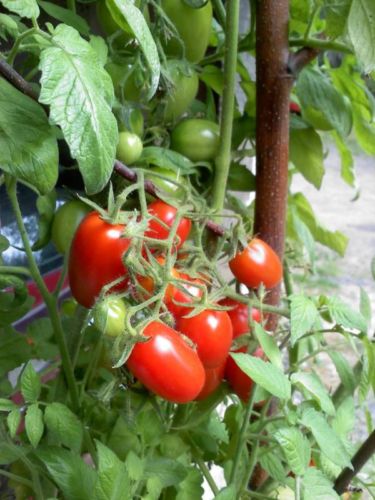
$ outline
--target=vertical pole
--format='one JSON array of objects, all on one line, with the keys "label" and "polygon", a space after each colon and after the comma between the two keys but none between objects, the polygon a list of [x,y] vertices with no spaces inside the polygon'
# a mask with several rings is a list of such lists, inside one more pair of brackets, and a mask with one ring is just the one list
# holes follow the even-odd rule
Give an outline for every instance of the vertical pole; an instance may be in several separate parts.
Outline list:
[{"label": "vertical pole", "polygon": [[[288,71],[288,32],[289,0],[258,0],[256,12],[256,161],[257,168],[256,177],[256,193],[254,233],[269,244],[282,259],[284,251],[286,208],[288,187],[289,122],[289,99],[292,82],[292,77]],[[278,304],[280,295],[279,286],[269,294],[268,301],[272,304]],[[270,318],[269,328],[276,328],[276,318]]]}]

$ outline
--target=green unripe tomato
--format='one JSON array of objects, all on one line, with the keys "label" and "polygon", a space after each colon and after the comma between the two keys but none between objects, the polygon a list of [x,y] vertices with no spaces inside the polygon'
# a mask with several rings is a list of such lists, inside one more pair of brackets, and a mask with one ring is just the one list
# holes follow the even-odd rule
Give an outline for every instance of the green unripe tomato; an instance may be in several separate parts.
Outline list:
[{"label": "green unripe tomato", "polygon": [[133,65],[130,63],[125,63],[121,64],[113,62],[108,62],[105,67],[106,70],[109,74],[112,80],[116,96],[119,98],[124,97],[128,101],[133,101],[138,102],[141,96],[142,89],[138,84],[135,73],[132,71]]},{"label": "green unripe tomato", "polygon": [[187,110],[197,94],[199,83],[199,79],[197,73],[190,69],[188,75],[184,72],[182,67],[175,61],[169,63],[171,76],[174,83],[174,87],[167,95],[164,113],[164,117],[166,121],[174,121]]},{"label": "green unripe tomato", "polygon": [[70,246],[77,228],[82,220],[92,209],[84,203],[78,200],[71,200],[59,207],[54,216],[51,233],[51,239],[56,248],[60,253],[65,254],[70,248]]},{"label": "green unripe tomato", "polygon": [[72,297],[63,301],[61,305],[61,310],[63,314],[69,317],[73,317],[75,314],[78,304],[78,302]]},{"label": "green unripe tomato", "polygon": [[[175,26],[179,34],[185,45],[185,58],[191,62],[196,63],[202,59],[206,51],[211,33],[212,13],[212,6],[210,1],[202,7],[196,9],[189,6],[182,0],[162,0],[161,5],[165,13]],[[182,53],[182,46],[176,38],[172,38],[167,44],[165,49],[167,53],[174,56],[181,57]]]},{"label": "green unripe tomato", "polygon": [[135,134],[140,137],[142,137],[144,132],[144,118],[141,110],[137,107],[133,107],[129,109],[127,109],[124,113],[120,113],[119,131],[122,132],[126,131],[131,132]]},{"label": "green unripe tomato", "polygon": [[139,159],[142,153],[143,148],[143,144],[139,136],[130,132],[125,131],[119,133],[119,140],[116,152],[116,157],[122,162],[128,165],[130,165],[135,162]]},{"label": "green unripe tomato", "polygon": [[312,107],[302,108],[302,115],[303,119],[309,123],[312,127],[318,130],[326,131],[330,131],[334,128],[324,115],[322,111],[318,109]]},{"label": "green unripe tomato", "polygon": [[171,148],[195,162],[200,161],[208,161],[214,159],[217,154],[219,143],[219,137],[220,129],[217,123],[203,119],[187,119],[178,124],[171,134]]},{"label": "green unripe tomato", "polygon": [[[151,167],[145,174],[145,179],[149,180],[158,188],[163,192],[176,199],[182,199],[184,195],[184,191],[183,188],[177,185],[172,181],[175,181],[180,183],[184,182],[181,174],[172,170],[160,167]],[[161,175],[165,178],[162,178],[155,174]]]},{"label": "green unripe tomato", "polygon": [[117,337],[123,333],[125,328],[124,324],[126,313],[126,307],[124,301],[118,297],[108,297],[94,307],[94,325],[105,335],[112,337]]},{"label": "green unripe tomato", "polygon": [[186,452],[189,448],[182,438],[176,434],[167,434],[162,437],[160,444],[160,450],[163,456],[173,459],[176,459]]}]

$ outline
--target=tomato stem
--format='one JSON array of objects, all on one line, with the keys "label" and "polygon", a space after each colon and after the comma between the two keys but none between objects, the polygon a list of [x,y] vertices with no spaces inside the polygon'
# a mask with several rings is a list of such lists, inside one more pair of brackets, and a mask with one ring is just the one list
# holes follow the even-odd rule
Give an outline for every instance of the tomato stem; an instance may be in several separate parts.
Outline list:
[{"label": "tomato stem", "polygon": [[74,409],[79,409],[79,396],[78,389],[74,375],[72,364],[68,349],[66,340],[58,310],[57,301],[56,297],[50,294],[37,266],[31,247],[26,229],[23,220],[16,192],[17,183],[14,178],[6,176],[7,181],[6,183],[7,191],[15,216],[18,229],[20,233],[24,248],[29,264],[31,275],[39,290],[47,307],[50,317],[56,340],[58,345],[64,372],[66,378]]},{"label": "tomato stem", "polygon": [[231,144],[233,120],[235,91],[235,84],[237,61],[239,18],[239,0],[231,0],[228,4],[227,9],[226,30],[224,65],[224,80],[225,84],[223,92],[222,105],[220,124],[220,142],[218,154],[215,163],[216,168],[213,189],[213,197],[212,204],[215,211],[218,212],[222,210],[224,206],[226,188],[230,165],[231,157]]}]

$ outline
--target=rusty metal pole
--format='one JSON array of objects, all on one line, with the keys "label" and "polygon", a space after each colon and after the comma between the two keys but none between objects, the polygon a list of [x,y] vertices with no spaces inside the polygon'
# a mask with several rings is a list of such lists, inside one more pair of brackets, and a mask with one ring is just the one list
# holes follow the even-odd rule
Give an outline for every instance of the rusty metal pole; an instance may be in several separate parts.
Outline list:
[{"label": "rusty metal pole", "polygon": [[[256,193],[254,233],[271,245],[282,260],[284,249],[286,210],[288,186],[289,122],[289,99],[293,78],[288,69],[289,50],[288,45],[288,32],[289,0],[258,0],[256,14],[256,151]],[[280,296],[280,288],[278,287],[269,294],[267,303],[278,304]],[[277,322],[277,318],[270,318],[268,328],[275,329]]]}]

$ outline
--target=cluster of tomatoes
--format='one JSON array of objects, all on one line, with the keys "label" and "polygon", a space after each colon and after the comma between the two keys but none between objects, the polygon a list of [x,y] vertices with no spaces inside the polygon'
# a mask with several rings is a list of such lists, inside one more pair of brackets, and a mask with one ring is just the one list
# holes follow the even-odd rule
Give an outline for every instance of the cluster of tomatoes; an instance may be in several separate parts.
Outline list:
[{"label": "cluster of tomatoes", "polygon": [[[229,354],[233,339],[249,332],[250,324],[247,304],[227,298],[222,299],[218,304],[219,308],[199,308],[194,312],[211,280],[203,274],[200,278],[192,277],[178,266],[178,258],[176,266],[172,268],[168,282],[163,284],[163,309],[171,314],[174,320],[173,328],[153,314],[141,333],[147,340],[135,344],[126,364],[131,373],[148,389],[167,400],[177,403],[184,403],[205,398],[213,392],[225,377],[240,399],[247,400],[253,382],[237,366]],[[72,294],[79,304],[89,308],[104,306],[106,317],[101,329],[108,338],[127,334],[125,319],[129,305],[122,297],[129,295],[134,300],[146,300],[156,294],[160,288],[153,277],[136,274],[136,287],[134,287],[134,275],[124,265],[124,255],[132,246],[132,239],[123,236],[126,225],[112,223],[95,210],[86,214],[82,210],[79,225],[77,220],[71,223],[71,228],[78,226],[71,243],[69,258],[69,278]],[[267,244],[255,238],[228,263],[237,281],[255,289],[262,283],[269,289],[280,281],[282,274],[281,264],[277,256]],[[156,200],[148,205],[147,227],[144,233],[144,242],[149,241],[151,250],[156,252],[151,243],[168,239],[173,224],[177,225],[172,251],[184,252],[182,246],[189,236],[192,224],[190,219],[183,217],[174,224],[178,209],[160,200]],[[156,253],[151,262],[162,269],[166,265],[166,258]],[[260,322],[261,318],[259,310],[252,309],[252,320]],[[56,214],[67,212],[73,201],[63,205]],[[262,356],[262,350],[257,349],[254,356]],[[247,346],[243,346],[238,351],[247,352]]]}]

